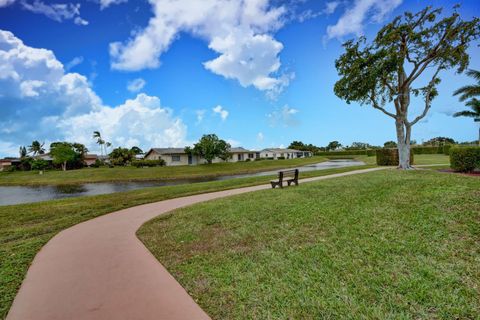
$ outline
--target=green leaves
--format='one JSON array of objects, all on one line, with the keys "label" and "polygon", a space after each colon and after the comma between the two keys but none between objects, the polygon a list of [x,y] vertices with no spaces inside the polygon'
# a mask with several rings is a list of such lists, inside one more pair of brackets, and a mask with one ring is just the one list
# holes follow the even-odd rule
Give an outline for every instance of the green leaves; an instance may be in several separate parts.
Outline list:
[{"label": "green leaves", "polygon": [[195,144],[193,148],[187,147],[185,149],[186,154],[194,154],[202,157],[208,162],[206,163],[211,163],[213,159],[217,157],[225,161],[230,157],[229,150],[231,146],[225,141],[220,139],[214,134],[206,134],[208,135],[203,135],[199,142]]},{"label": "green leaves", "polygon": [[[479,19],[475,18],[469,21],[464,21],[456,11],[451,15],[439,20],[442,10],[441,8],[434,9],[428,7],[416,13],[405,12],[403,16],[397,17],[381,29],[373,41],[369,44],[363,36],[357,41],[350,40],[344,43],[345,53],[338,58],[335,65],[340,76],[334,87],[335,94],[349,103],[353,101],[363,104],[369,104],[389,115],[393,115],[384,109],[385,105],[395,100],[396,116],[402,116],[408,113],[409,99],[410,94],[423,95],[426,103],[425,109],[429,108],[431,101],[438,93],[436,87],[440,81],[439,74],[442,70],[456,68],[458,72],[463,72],[469,63],[469,56],[467,52],[470,43],[480,37],[480,28]],[[412,85],[423,73],[427,67],[433,68],[433,76],[426,87],[411,89]],[[408,75],[406,70],[410,71]]]}]

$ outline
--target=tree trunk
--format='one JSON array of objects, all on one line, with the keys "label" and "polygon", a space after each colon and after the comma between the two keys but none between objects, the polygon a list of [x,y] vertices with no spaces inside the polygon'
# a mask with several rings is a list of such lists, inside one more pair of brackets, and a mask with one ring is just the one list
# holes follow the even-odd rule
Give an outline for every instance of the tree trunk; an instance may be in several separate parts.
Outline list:
[{"label": "tree trunk", "polygon": [[398,168],[404,170],[411,169],[410,160],[410,145],[411,127],[408,126],[403,119],[396,118],[396,125],[397,141],[398,147],[399,163]]},{"label": "tree trunk", "polygon": [[62,170],[65,171],[66,171],[66,165],[67,165],[66,161],[62,163]]}]

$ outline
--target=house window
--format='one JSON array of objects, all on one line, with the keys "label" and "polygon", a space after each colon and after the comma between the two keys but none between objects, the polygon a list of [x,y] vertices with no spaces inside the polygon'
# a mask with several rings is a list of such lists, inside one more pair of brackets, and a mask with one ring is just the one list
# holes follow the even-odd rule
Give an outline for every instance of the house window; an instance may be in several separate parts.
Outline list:
[{"label": "house window", "polygon": [[249,153],[248,155],[248,159],[249,157],[250,159],[254,158],[254,154],[253,153]]},{"label": "house window", "polygon": [[172,162],[180,162],[180,155],[172,155]]}]

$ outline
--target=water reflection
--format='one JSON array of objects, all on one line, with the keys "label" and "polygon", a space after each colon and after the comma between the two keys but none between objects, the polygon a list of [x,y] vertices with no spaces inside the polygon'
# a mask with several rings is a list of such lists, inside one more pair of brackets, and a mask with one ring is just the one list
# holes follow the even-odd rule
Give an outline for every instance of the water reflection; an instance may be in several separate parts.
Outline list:
[{"label": "water reflection", "polygon": [[[89,183],[77,185],[39,186],[0,186],[0,205],[7,205],[36,202],[57,199],[104,194],[128,191],[150,187],[167,186],[202,182],[209,181],[234,179],[236,178],[275,175],[279,170],[258,173],[224,176],[198,179],[163,181],[147,181],[125,182]],[[325,162],[299,167],[300,172],[310,171],[353,166],[364,165],[364,162],[353,160],[333,160]]]}]

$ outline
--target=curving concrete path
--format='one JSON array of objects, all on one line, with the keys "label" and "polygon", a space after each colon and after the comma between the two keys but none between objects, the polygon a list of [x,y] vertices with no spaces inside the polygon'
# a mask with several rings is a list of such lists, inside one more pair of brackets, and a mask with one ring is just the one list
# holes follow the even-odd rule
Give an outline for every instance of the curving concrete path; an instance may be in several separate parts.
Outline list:
[{"label": "curving concrete path", "polygon": [[[35,320],[76,319],[163,319],[167,320],[186,319],[209,319],[209,317],[137,238],[135,233],[140,226],[152,218],[178,208],[205,201],[270,188],[269,184],[184,197],[137,206],[108,214],[76,225],[59,233],[46,244],[35,257],[9,312],[7,319]],[[300,180],[304,182],[321,180],[380,170],[385,168],[371,168]]]}]

